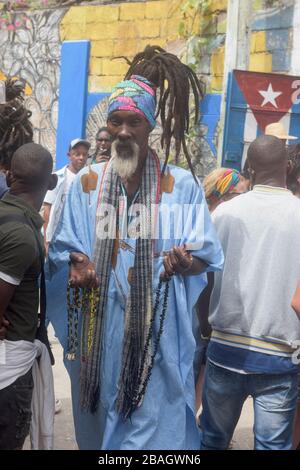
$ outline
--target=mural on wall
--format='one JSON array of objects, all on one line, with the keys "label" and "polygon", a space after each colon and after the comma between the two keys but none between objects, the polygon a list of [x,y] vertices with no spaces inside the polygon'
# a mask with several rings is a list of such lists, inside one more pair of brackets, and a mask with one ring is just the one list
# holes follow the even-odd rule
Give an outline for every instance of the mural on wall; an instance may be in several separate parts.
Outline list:
[{"label": "mural on wall", "polygon": [[[32,112],[32,120],[34,127],[34,139],[49,149],[56,160],[56,169],[65,164],[68,144],[71,139],[85,133],[94,146],[94,140],[97,128],[105,124],[107,97],[115,83],[121,79],[127,67],[123,60],[111,60],[117,56],[132,56],[148,44],[157,44],[179,55],[183,54],[186,42],[180,35],[178,26],[182,18],[182,0],[159,0],[142,2],[112,2],[108,4],[87,5],[66,8],[14,11],[12,15],[0,16],[3,20],[0,25],[0,80],[9,75],[18,77],[26,81],[26,105]],[[219,119],[218,94],[206,95],[203,105],[201,123],[188,141],[189,147],[197,174],[201,177],[216,165],[216,147],[217,124]],[[60,84],[60,76],[66,67],[72,68],[69,61],[62,58],[61,47],[64,41],[72,41],[75,50],[68,59],[76,61],[76,41],[87,40],[90,44],[87,69],[84,73],[86,80],[77,78],[79,74],[68,76],[65,87]],[[205,49],[207,56],[211,55],[212,59],[206,72],[215,81],[215,74],[221,84],[220,72],[214,67],[222,58],[223,51],[219,49],[222,43],[219,37],[217,42],[210,42]],[[59,133],[56,132],[58,119],[58,98],[69,102],[68,112],[64,114],[59,123]],[[158,125],[151,137],[152,144],[160,152],[160,126]],[[78,101],[78,88],[79,84],[84,91],[80,113],[74,112],[74,107]],[[206,62],[204,58],[201,74],[205,75]],[[187,24],[192,24],[189,18],[184,18]],[[219,87],[214,86],[212,91],[217,92]],[[73,3],[64,2],[68,6]],[[194,28],[190,25],[189,32]],[[82,120],[84,125],[78,124]]]},{"label": "mural on wall", "polygon": [[[88,98],[97,93],[103,95],[93,107],[87,106],[86,135],[94,148],[97,129],[106,123],[106,96],[115,84],[122,79],[128,67],[124,60],[111,60],[116,57],[125,56],[132,58],[134,54],[141,50],[148,44],[156,44],[179,56],[185,56],[186,46],[186,39],[180,36],[179,25],[182,20],[182,0],[160,0],[156,1],[120,3],[100,6],[71,7],[61,23],[61,40],[66,41],[72,41],[74,49],[72,53],[75,59],[78,53],[76,49],[76,40],[89,39],[91,46],[88,75]],[[212,58],[203,60],[204,69],[208,63],[209,70],[204,71],[209,75],[212,66],[214,95],[206,95],[206,101],[202,111],[206,113],[198,127],[187,141],[196,172],[201,178],[216,166],[216,145],[217,125],[220,114],[220,96],[215,82],[222,83],[222,75],[214,64],[222,62],[224,51],[219,48],[224,42],[225,33],[220,32],[217,40],[211,40],[205,49],[206,58]],[[151,135],[151,143],[162,157],[160,146],[161,131],[159,123]],[[198,28],[197,23],[187,16],[185,20],[190,32]],[[63,154],[66,147],[68,138],[64,133],[61,137],[66,142],[57,145],[62,149],[58,154]],[[223,26],[224,18],[223,14],[218,29]],[[60,97],[63,101],[64,90],[60,90]],[[204,75],[202,68],[199,72]],[[70,113],[66,113],[64,120]],[[179,164],[184,164],[183,159]]]},{"label": "mural on wall", "polygon": [[34,140],[48,148],[52,155],[55,156],[58,107],[59,74],[60,68],[60,51],[59,24],[66,10],[45,10],[32,14],[28,14],[26,27],[21,27],[16,30],[0,29],[0,78],[3,79],[7,76],[16,76],[25,81],[27,85],[25,101],[26,105],[32,112],[32,121],[34,128]]},{"label": "mural on wall", "polygon": [[[113,85],[123,77],[126,66],[122,60],[111,60],[118,56],[132,56],[148,44],[157,44],[177,54],[182,55],[190,62],[188,55],[184,51],[194,44],[199,50],[200,63],[194,65],[207,84],[207,93],[201,105],[201,121],[188,142],[197,174],[202,177],[216,165],[216,150],[219,131],[220,99],[223,87],[224,62],[227,13],[227,0],[186,1],[178,0],[85,2],[80,6],[81,0],[23,0],[12,2],[0,2],[0,24],[0,81],[8,75],[17,76],[26,81],[26,104],[32,110],[35,140],[46,146],[55,157],[66,159],[66,150],[69,140],[79,133],[77,121],[82,120],[82,133],[86,132],[93,145],[96,129],[106,123],[106,97]],[[278,0],[267,3],[261,0],[256,0],[248,22],[251,44],[248,53],[250,70],[269,72],[290,72],[293,54],[297,63],[299,54],[295,54],[292,43],[295,32],[295,11],[294,0]],[[70,93],[75,85],[74,75],[67,79],[67,87],[59,89],[59,76],[64,64],[61,60],[61,46],[64,41],[74,41],[74,46],[77,41],[86,40],[90,44],[85,75],[82,85],[86,96],[82,98],[82,112],[78,114],[72,112],[72,106],[78,99],[75,89],[68,114],[60,122],[61,134],[66,140],[57,148],[58,96],[70,101]],[[183,13],[183,6],[187,3],[194,5],[205,3],[206,7],[200,22],[194,21],[195,15],[189,8]],[[160,131],[159,125],[151,137],[154,146],[159,149]],[[180,35],[179,26],[183,21],[187,36]],[[33,10],[44,6],[52,7],[56,3],[57,8]],[[30,7],[22,11],[18,11],[21,4]],[[70,136],[66,130],[66,119],[69,124]],[[58,168],[66,161],[58,161]]]},{"label": "mural on wall", "polygon": [[106,126],[107,115],[108,99],[109,94],[107,97],[102,98],[91,110],[88,115],[86,123],[86,136],[91,144],[91,148],[90,152],[92,155],[95,151],[96,144],[95,137],[99,128],[105,126]]},{"label": "mural on wall", "polygon": [[250,44],[249,71],[262,72],[286,72],[290,71],[291,61],[294,11],[294,0],[285,0],[274,3],[273,7],[268,9],[261,9],[262,5],[258,3],[258,8],[255,9],[254,15],[249,25],[251,31]]},{"label": "mural on wall", "polygon": [[[49,8],[57,8],[65,6],[77,5],[83,2],[85,0],[7,0],[5,1],[0,1],[0,29],[6,29],[9,31],[13,31],[22,28],[30,27],[30,19],[27,14],[28,11]],[[18,13],[21,11],[21,14]]]}]

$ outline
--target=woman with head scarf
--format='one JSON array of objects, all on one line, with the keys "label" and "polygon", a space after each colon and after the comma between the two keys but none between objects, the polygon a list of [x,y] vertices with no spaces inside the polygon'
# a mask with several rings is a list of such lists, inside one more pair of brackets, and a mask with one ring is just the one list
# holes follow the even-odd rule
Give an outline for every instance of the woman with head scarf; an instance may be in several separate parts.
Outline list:
[{"label": "woman with head scarf", "polygon": [[221,203],[231,199],[236,196],[245,192],[248,190],[248,185],[247,181],[237,170],[228,168],[222,168],[222,167],[214,170],[204,179],[203,184],[206,199],[211,213],[220,203]]}]

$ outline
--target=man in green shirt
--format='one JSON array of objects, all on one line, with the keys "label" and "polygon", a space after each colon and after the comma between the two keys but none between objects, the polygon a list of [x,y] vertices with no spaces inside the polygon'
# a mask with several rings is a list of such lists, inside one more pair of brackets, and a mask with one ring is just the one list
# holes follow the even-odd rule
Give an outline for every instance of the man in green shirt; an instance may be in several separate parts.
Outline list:
[{"label": "man in green shirt", "polygon": [[38,212],[43,201],[46,191],[55,187],[56,177],[51,174],[53,165],[52,158],[49,152],[41,146],[33,143],[29,143],[22,146],[14,153],[11,163],[11,168],[8,174],[9,193],[5,194],[0,203],[0,365],[0,449],[21,449],[29,429],[31,414],[31,401],[33,385],[31,371],[36,355],[36,348],[34,344],[38,323],[39,289],[39,276],[41,272],[43,257],[43,242],[40,232],[43,222]]}]

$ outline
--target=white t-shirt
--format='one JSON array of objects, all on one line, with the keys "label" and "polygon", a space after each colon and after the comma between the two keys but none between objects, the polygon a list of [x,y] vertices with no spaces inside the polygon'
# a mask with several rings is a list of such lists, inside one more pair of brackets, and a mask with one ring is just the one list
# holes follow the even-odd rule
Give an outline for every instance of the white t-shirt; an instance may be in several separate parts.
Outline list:
[{"label": "white t-shirt", "polygon": [[59,170],[54,173],[58,176],[58,181],[56,187],[52,190],[47,192],[45,197],[44,202],[51,205],[50,215],[47,230],[45,236],[47,242],[50,242],[53,236],[56,229],[63,209],[66,196],[68,194],[70,187],[75,177],[77,175],[70,171],[67,166],[65,166]]},{"label": "white t-shirt", "polygon": [[[209,321],[214,331],[226,338],[226,345],[262,352],[259,341],[286,346],[278,352],[278,348],[264,346],[264,353],[284,356],[285,347],[296,347],[300,336],[300,321],[291,307],[291,300],[300,277],[300,264],[298,260],[300,251],[300,200],[289,191],[283,188],[260,185],[256,185],[252,190],[218,206],[211,216],[223,248],[225,259],[223,271],[215,273],[213,290],[210,301],[209,312]],[[214,337],[214,341],[225,342],[222,338]],[[288,348],[286,354],[291,353]]]}]

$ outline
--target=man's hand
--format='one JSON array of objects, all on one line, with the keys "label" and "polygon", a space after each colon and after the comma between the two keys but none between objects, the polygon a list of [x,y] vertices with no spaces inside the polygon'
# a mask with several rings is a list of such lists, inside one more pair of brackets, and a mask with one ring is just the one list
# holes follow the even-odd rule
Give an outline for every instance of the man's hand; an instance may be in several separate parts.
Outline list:
[{"label": "man's hand", "polygon": [[165,271],[161,273],[160,278],[163,282],[169,281],[174,274],[180,274],[184,276],[195,275],[200,273],[206,269],[207,264],[203,261],[196,257],[193,257],[186,249],[186,245],[181,245],[183,246],[175,247],[169,251],[168,255],[164,259],[163,263]]},{"label": "man's hand", "polygon": [[8,306],[15,292],[15,290],[17,286],[13,284],[8,283],[2,279],[0,277],[0,300],[1,298],[0,305],[0,340],[2,340],[6,338],[6,336],[7,330],[10,324],[10,322],[6,319],[7,309]]},{"label": "man's hand", "polygon": [[97,276],[94,265],[85,254],[72,252],[70,255],[70,260],[71,264],[69,278],[69,284],[71,287],[90,288],[94,288],[98,287],[99,283],[99,279]]},{"label": "man's hand", "polygon": [[185,245],[177,247],[175,247],[170,251],[165,257],[163,263],[165,271],[160,275],[161,280],[165,282],[170,280],[174,274],[180,274],[184,275],[189,271],[192,266],[193,262],[193,258],[191,254],[186,251]]},{"label": "man's hand", "polygon": [[0,340],[4,340],[6,337],[6,335],[7,329],[9,325],[9,321],[4,318],[3,317],[0,321]]}]

